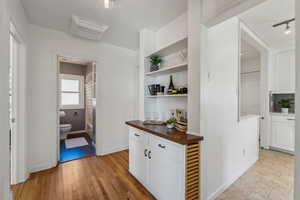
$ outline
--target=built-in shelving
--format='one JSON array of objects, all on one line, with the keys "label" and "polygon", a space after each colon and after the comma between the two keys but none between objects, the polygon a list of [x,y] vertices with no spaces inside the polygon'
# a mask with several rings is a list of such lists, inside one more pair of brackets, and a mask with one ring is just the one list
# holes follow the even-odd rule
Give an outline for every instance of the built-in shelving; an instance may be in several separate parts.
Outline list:
[{"label": "built-in shelving", "polygon": [[146,76],[155,76],[163,74],[176,72],[188,70],[187,69],[188,64],[186,63],[181,63],[183,64],[173,65],[175,66],[166,67],[156,71],[150,72],[145,73]]},{"label": "built-in shelving", "polygon": [[160,95],[146,96],[146,98],[155,98],[170,97],[186,97],[189,95],[185,94],[175,94],[173,95]]},{"label": "built-in shelving", "polygon": [[153,55],[159,55],[163,57],[171,54],[175,52],[177,52],[187,48],[187,37],[185,37],[175,42],[168,44],[157,50],[147,55],[146,58],[147,58]]}]

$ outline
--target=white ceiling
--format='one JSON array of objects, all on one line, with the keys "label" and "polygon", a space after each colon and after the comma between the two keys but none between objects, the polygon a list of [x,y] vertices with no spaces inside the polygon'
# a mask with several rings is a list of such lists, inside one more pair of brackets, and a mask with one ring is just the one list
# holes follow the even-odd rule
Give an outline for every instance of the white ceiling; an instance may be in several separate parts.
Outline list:
[{"label": "white ceiling", "polygon": [[248,11],[240,16],[243,22],[253,31],[272,49],[278,50],[280,49],[293,48],[295,45],[295,22],[290,23],[292,30],[292,34],[288,35],[284,34],[285,26],[278,27],[273,29],[272,25],[280,22],[285,20],[293,18],[295,15],[294,8],[295,10],[295,0],[268,0],[268,1]]},{"label": "white ceiling", "polygon": [[112,9],[104,9],[103,0],[21,0],[28,16],[30,22],[37,25],[69,33],[69,29],[71,17],[74,14],[78,16],[95,22],[101,25],[105,24],[109,26],[109,30],[105,34],[102,40],[109,43],[135,50],[138,50],[138,31],[144,28],[158,29],[186,11],[187,7],[187,0],[117,0],[119,3]]}]

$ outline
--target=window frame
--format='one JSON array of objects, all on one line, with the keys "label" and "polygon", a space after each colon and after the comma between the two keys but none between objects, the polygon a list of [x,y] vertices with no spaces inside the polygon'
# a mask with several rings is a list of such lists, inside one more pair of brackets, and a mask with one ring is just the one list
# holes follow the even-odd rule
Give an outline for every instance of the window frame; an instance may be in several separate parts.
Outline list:
[{"label": "window frame", "polygon": [[[59,81],[60,87],[60,96],[59,101],[61,110],[62,109],[84,109],[85,107],[85,93],[84,88],[85,80],[84,76],[80,75],[64,74],[60,74],[59,79],[60,77],[60,83]],[[62,90],[62,86],[61,84],[63,79],[72,80],[79,80],[80,84],[79,85],[79,92],[63,92]],[[62,94],[65,93],[79,93],[79,104],[62,105]]]}]

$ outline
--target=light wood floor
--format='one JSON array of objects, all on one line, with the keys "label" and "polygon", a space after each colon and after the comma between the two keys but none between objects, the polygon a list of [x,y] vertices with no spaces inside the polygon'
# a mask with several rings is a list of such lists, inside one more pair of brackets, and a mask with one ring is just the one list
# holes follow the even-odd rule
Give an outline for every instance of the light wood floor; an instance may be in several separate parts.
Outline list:
[{"label": "light wood floor", "polygon": [[32,174],[29,180],[24,183],[14,186],[13,187],[14,200],[152,200],[155,198],[134,178],[128,173],[128,151],[123,151],[121,152],[101,157],[90,157],[65,163],[61,164],[56,168],[49,170]]},{"label": "light wood floor", "polygon": [[259,161],[222,194],[216,200],[293,200],[294,176],[294,157],[290,155],[283,153],[272,151],[265,150],[261,150],[260,155]]}]

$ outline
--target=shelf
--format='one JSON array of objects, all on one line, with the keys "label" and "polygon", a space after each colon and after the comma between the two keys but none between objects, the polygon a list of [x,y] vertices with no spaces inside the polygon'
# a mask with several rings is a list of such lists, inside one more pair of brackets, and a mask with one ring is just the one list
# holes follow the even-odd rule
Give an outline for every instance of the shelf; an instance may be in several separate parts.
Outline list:
[{"label": "shelf", "polygon": [[187,48],[187,37],[186,37],[174,42],[169,44],[165,46],[160,49],[153,52],[146,56],[146,58],[147,58],[153,55],[159,55],[163,57],[171,54],[174,53],[178,52],[183,49]]},{"label": "shelf", "polygon": [[188,64],[186,63],[182,63],[184,64],[180,64],[169,67],[166,67],[156,71],[150,72],[145,73],[145,76],[153,76],[169,73],[183,71],[187,70],[187,68]]},{"label": "shelf", "polygon": [[186,97],[189,95],[185,94],[176,94],[172,95],[160,95],[150,96],[146,96],[146,98],[154,98],[169,97]]}]

